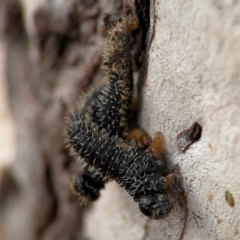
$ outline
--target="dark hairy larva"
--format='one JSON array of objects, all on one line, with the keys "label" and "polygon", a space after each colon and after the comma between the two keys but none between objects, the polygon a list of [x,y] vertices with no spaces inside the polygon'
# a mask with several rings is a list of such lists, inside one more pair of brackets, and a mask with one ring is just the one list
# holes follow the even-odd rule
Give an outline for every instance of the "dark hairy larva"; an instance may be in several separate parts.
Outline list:
[{"label": "dark hairy larva", "polygon": [[80,197],[81,203],[83,205],[88,203],[88,202],[97,200],[100,194],[100,190],[105,187],[104,186],[105,182],[101,174],[95,174],[90,172],[87,167],[85,167],[82,173],[76,176],[73,180],[71,184],[71,188],[74,194]]},{"label": "dark hairy larva", "polygon": [[[77,118],[85,111],[95,111],[91,119],[98,125],[99,129],[106,129],[110,136],[117,136],[122,137],[127,131],[129,123],[133,122],[133,115],[131,105],[133,90],[132,67],[130,49],[129,45],[121,45],[120,43],[126,42],[130,43],[130,36],[125,34],[126,30],[119,23],[109,31],[109,38],[105,42],[102,67],[105,73],[105,83],[94,84],[86,93],[81,96],[73,115]],[[81,197],[81,204],[86,204],[90,201],[96,200],[99,195],[99,190],[101,190],[108,179],[106,176],[104,177],[100,174],[96,174],[93,169],[91,170],[85,167],[83,173],[74,178],[71,184],[71,188],[74,194]],[[113,56],[123,60],[120,62],[114,60]],[[128,24],[132,30],[136,26]],[[117,73],[112,70],[117,69]],[[121,38],[121,42],[117,41]],[[98,180],[100,184],[96,184]]]},{"label": "dark hairy larva", "polygon": [[[128,192],[138,204],[142,213],[152,219],[160,219],[166,217],[171,210],[173,205],[168,196],[169,181],[167,176],[165,164],[157,159],[153,152],[146,150],[139,146],[133,141],[129,142],[122,137],[128,129],[129,123],[132,113],[131,106],[133,86],[132,71],[132,66],[130,50],[130,44],[131,38],[130,33],[136,26],[136,22],[123,19],[122,22],[118,22],[109,32],[109,36],[105,43],[103,63],[103,69],[105,73],[105,80],[104,84],[90,89],[81,98],[75,109],[69,118],[67,134],[71,145],[74,150],[88,165],[94,169],[94,174],[99,174],[104,177],[104,180],[114,180]],[[76,182],[75,189],[82,185]]]}]

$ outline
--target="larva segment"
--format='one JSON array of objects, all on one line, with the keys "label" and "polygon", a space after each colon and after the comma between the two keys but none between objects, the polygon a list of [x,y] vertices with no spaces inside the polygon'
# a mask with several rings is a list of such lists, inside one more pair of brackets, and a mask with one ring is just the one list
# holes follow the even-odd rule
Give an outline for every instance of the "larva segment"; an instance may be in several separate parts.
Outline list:
[{"label": "larva segment", "polygon": [[161,132],[158,132],[154,137],[154,138],[151,144],[148,149],[149,151],[153,152],[153,153],[157,159],[160,159],[163,151],[163,137]]},{"label": "larva segment", "polygon": [[105,182],[103,180],[102,175],[98,175],[93,173],[90,173],[86,167],[81,175],[80,173],[78,176],[75,176],[70,186],[72,191],[74,195],[79,196],[81,200],[81,204],[84,205],[88,203],[90,201],[94,201],[98,198],[100,193],[99,192],[103,187],[104,189],[104,184]]},{"label": "larva segment", "polygon": [[132,97],[133,89],[133,84],[132,79],[125,80],[125,81],[120,78],[116,73],[112,73],[109,79],[107,86],[102,89],[99,94],[95,109],[94,110],[94,121],[98,124],[99,128],[103,129],[107,129],[110,135],[118,135],[122,137],[124,131],[128,128],[129,122],[132,117],[131,101]]},{"label": "larva segment", "polygon": [[94,118],[100,128],[104,128],[111,132],[112,135],[117,135],[122,136],[129,124],[129,122],[133,116],[131,107],[133,91],[133,84],[132,59],[130,51],[130,47],[131,37],[130,32],[134,30],[137,26],[137,24],[135,20],[129,21],[123,18],[122,22],[119,22],[109,31],[109,35],[105,42],[104,48],[102,68],[105,75],[106,84],[101,91],[99,95],[97,104],[95,108],[95,113]]},{"label": "larva segment", "polygon": [[129,130],[126,134],[125,138],[127,141],[131,141],[133,140],[140,146],[144,148],[146,148],[150,146],[152,142],[152,140],[148,133],[138,126],[136,124],[134,127]]},{"label": "larva segment", "polygon": [[[84,115],[87,111],[90,116],[88,120],[95,122],[99,129],[106,129],[106,130],[110,136],[118,136],[122,137],[125,131],[127,131],[129,123],[133,119],[132,108],[133,83],[132,72],[132,63],[129,44],[131,40],[130,32],[137,28],[137,23],[135,20],[127,21],[124,18],[123,21],[116,24],[116,26],[109,31],[109,36],[105,42],[102,67],[105,73],[105,84],[99,84],[88,89],[86,93],[82,95],[75,109],[72,113],[71,121],[78,120],[80,115]],[[92,196],[96,196],[97,191],[96,184],[93,179],[103,184],[108,180],[106,178],[96,177],[94,173],[92,175],[92,179],[85,176],[90,176],[89,172],[84,170],[82,174],[75,177],[71,185],[72,190],[75,195],[81,195],[83,198],[93,200]],[[86,193],[88,189],[90,193]]]},{"label": "larva segment", "polygon": [[[157,159],[151,151],[145,151],[133,142],[128,142],[122,138],[128,127],[132,112],[131,107],[133,86],[131,57],[129,45],[130,41],[130,36],[129,32],[136,28],[124,19],[109,31],[109,36],[105,44],[103,67],[106,83],[99,88],[91,90],[82,97],[82,101],[77,106],[70,119],[68,130],[68,137],[73,148],[84,160],[88,165],[94,168],[95,174],[99,172],[105,179],[113,179],[128,192],[139,205],[140,211],[151,219],[158,219],[166,217],[172,209],[172,202],[169,200],[167,191],[172,178],[167,177],[165,166],[162,161],[157,161]],[[79,180],[75,186],[75,190],[79,187],[85,187]]]},{"label": "larva segment", "polygon": [[100,130],[97,125],[93,123],[89,126],[81,119],[77,122],[72,122],[69,127],[69,135],[71,144],[77,153],[90,165],[107,177],[118,182],[119,185],[125,188],[128,193],[132,196],[135,201],[139,203],[140,210],[147,216],[152,219],[158,219],[166,217],[172,208],[172,203],[168,198],[166,185],[167,179],[163,175],[165,174],[165,170],[164,166],[160,166],[152,153],[143,150],[134,143],[129,143],[117,137],[106,137],[104,130]]},{"label": "larva segment", "polygon": [[131,32],[138,27],[137,23],[135,19],[129,20],[123,18],[122,22],[117,22],[115,26],[109,30],[108,37],[105,42],[104,46],[103,55],[103,61],[102,68],[105,73],[106,79],[114,72],[123,80],[127,80],[132,77],[132,63],[130,51],[131,36]]}]

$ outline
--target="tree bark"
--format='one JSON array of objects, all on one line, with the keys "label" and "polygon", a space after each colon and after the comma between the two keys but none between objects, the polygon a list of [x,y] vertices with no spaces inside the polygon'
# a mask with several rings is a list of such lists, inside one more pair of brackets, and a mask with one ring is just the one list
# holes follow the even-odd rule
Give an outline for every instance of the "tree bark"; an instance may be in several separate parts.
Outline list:
[{"label": "tree bark", "polygon": [[[195,1],[191,2],[158,0],[152,1],[102,1],[59,1],[16,1],[2,1],[1,29],[6,49],[6,84],[9,103],[16,130],[15,159],[14,163],[3,171],[0,208],[3,239],[149,239],[219,239],[238,239],[240,232],[240,189],[240,178],[238,174],[240,167],[240,83],[239,79],[240,73],[240,3],[236,1]],[[77,174],[81,167],[69,153],[65,146],[63,132],[65,127],[64,118],[80,93],[93,81],[98,81],[102,77],[101,66],[102,40],[106,37],[108,25],[120,19],[127,7],[138,15],[142,31],[136,36],[138,51],[134,51],[134,64],[138,79],[138,124],[152,136],[160,130],[164,135],[164,155],[172,169],[178,164],[178,175],[186,192],[187,198],[186,206],[182,206],[174,199],[174,209],[166,219],[151,221],[142,215],[134,202],[130,203],[127,194],[114,182],[109,182],[101,192],[101,198],[86,208],[79,208],[77,199],[72,196],[69,186],[72,175]],[[193,141],[191,130],[194,123],[198,123],[202,130],[200,140]],[[136,57],[140,52],[144,53],[145,61]],[[147,10],[148,3],[150,8],[149,19]]]}]

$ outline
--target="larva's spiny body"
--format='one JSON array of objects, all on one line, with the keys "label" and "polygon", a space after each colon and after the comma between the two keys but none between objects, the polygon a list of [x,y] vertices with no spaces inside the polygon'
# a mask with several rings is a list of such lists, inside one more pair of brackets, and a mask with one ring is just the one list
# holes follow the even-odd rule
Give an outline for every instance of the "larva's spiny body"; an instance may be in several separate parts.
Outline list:
[{"label": "larva's spiny body", "polygon": [[128,127],[132,115],[132,111],[131,107],[133,91],[132,60],[130,50],[131,35],[126,26],[127,26],[124,19],[122,23],[118,22],[114,28],[109,31],[109,36],[105,42],[104,47],[102,68],[105,74],[105,79],[106,83],[99,95],[97,104],[95,108],[94,119],[100,128],[108,129],[109,134],[122,136]]},{"label": "larva's spiny body", "polygon": [[[122,137],[128,128],[129,122],[132,122],[133,115],[131,109],[131,104],[133,92],[132,63],[129,44],[131,40],[130,34],[126,34],[126,24],[118,23],[114,28],[110,29],[108,38],[105,42],[104,47],[103,62],[102,67],[105,73],[105,82],[92,86],[86,93],[81,96],[75,109],[72,115],[72,118],[78,119],[80,115],[84,115],[84,112],[92,112],[92,120],[98,125],[99,129],[106,129],[109,135]],[[96,200],[99,195],[99,190],[102,189],[106,181],[108,181],[108,177],[95,172],[89,172],[90,167],[85,167],[82,173],[74,178],[71,187],[74,194],[80,196],[81,202],[83,204]],[[132,21],[133,24],[127,24],[130,30],[136,29],[136,22]]]},{"label": "larva's spiny body", "polygon": [[83,172],[77,176],[76,175],[71,185],[72,192],[76,195],[80,197],[80,203],[83,205],[87,204],[88,202],[97,200],[100,194],[99,190],[100,191],[103,187],[104,188],[105,181],[103,179],[102,175],[91,173],[88,170],[88,168],[84,168]]},{"label": "larva's spiny body", "polygon": [[100,90],[90,92],[84,99],[84,103],[80,103],[71,116],[68,128],[68,135],[73,148],[84,160],[88,164],[107,179],[113,179],[128,192],[139,205],[141,212],[152,219],[158,219],[166,217],[172,208],[172,203],[168,198],[166,182],[167,184],[166,174],[164,165],[160,165],[156,158],[151,152],[145,151],[133,142],[128,142],[122,139],[123,133],[127,127],[131,113],[131,105],[133,82],[130,50],[129,46],[130,38],[127,21],[119,23],[110,31],[108,39],[105,46],[105,51],[103,65],[107,82]]}]

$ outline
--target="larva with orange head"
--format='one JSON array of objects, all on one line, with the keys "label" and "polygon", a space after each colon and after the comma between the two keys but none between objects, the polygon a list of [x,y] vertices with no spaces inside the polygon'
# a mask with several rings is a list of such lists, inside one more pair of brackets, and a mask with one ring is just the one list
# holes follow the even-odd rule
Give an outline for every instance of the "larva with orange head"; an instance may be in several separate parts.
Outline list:
[{"label": "larva with orange head", "polygon": [[131,57],[129,44],[131,39],[130,33],[134,28],[134,24],[130,26],[128,21],[124,20],[118,23],[110,30],[108,39],[106,40],[103,57],[103,69],[105,73],[105,82],[101,87],[86,93],[71,116],[68,125],[68,137],[74,151],[81,156],[88,165],[94,168],[95,173],[98,172],[107,179],[113,179],[128,192],[139,205],[141,212],[148,217],[152,219],[160,219],[166,217],[172,209],[173,203],[168,197],[168,188],[172,180],[166,175],[166,168],[163,161],[159,161],[153,153],[140,147],[134,142],[129,142],[123,139],[123,133],[128,129],[129,119],[132,113],[131,108],[133,86],[132,67]]}]

